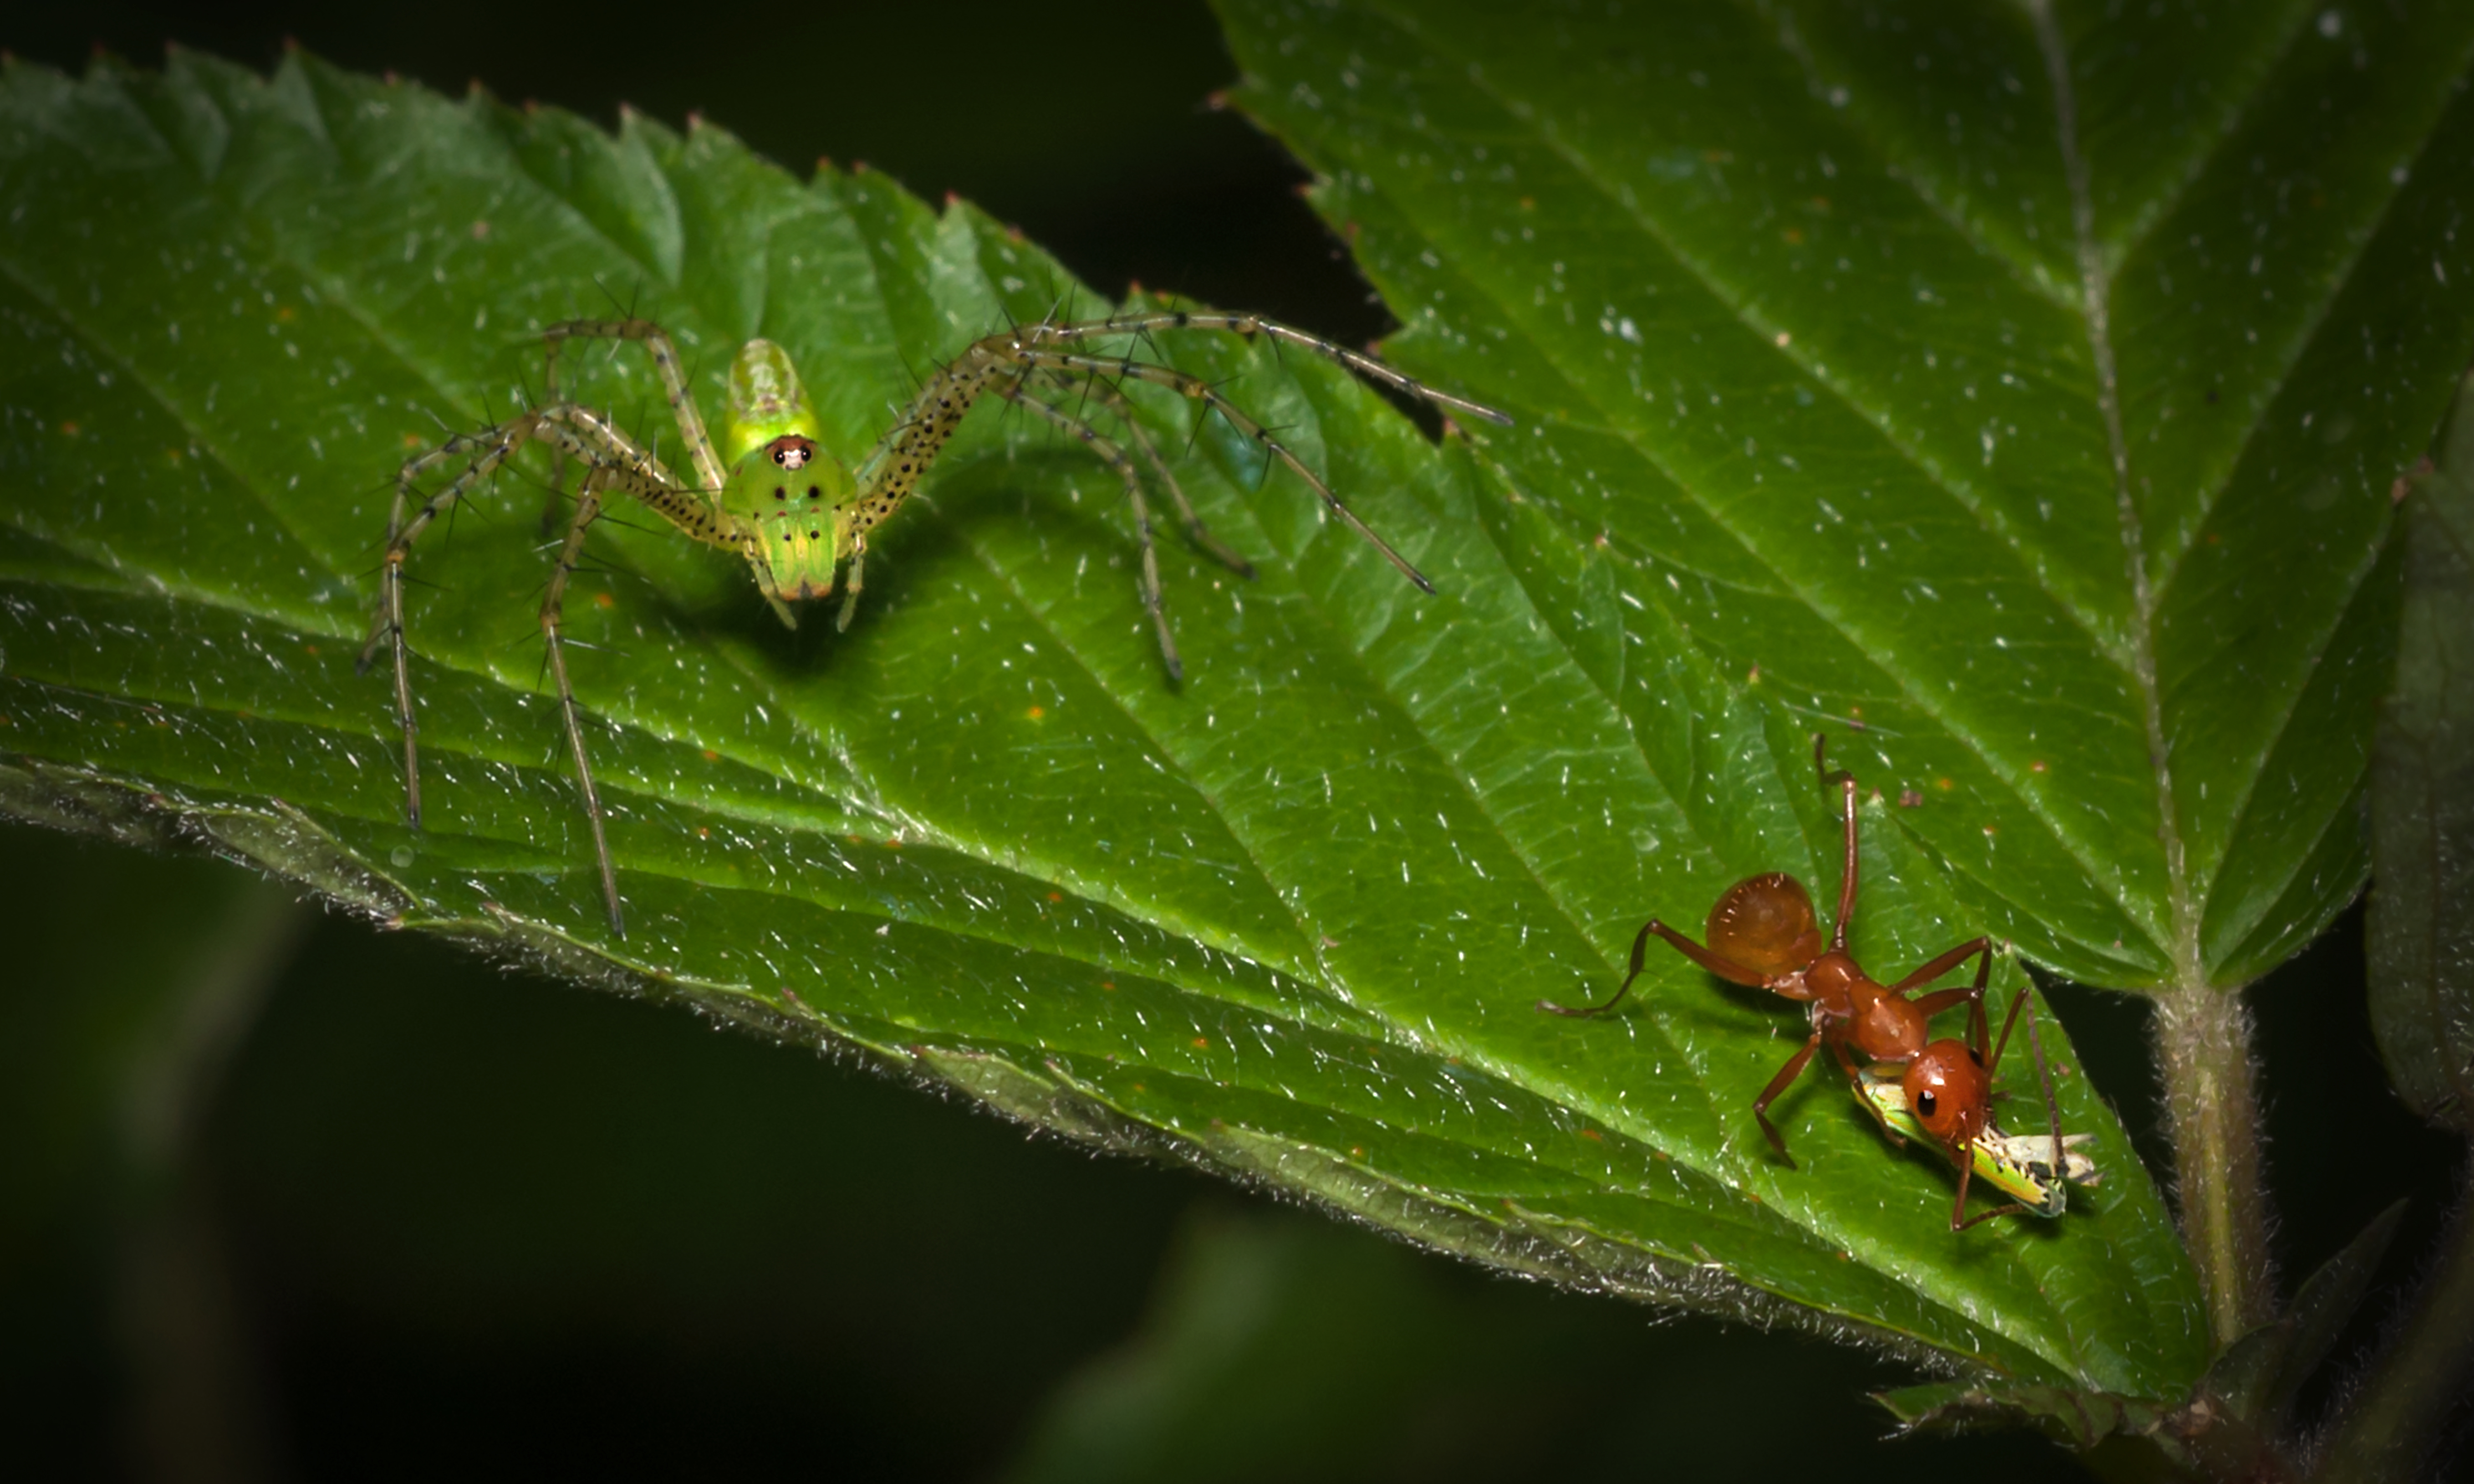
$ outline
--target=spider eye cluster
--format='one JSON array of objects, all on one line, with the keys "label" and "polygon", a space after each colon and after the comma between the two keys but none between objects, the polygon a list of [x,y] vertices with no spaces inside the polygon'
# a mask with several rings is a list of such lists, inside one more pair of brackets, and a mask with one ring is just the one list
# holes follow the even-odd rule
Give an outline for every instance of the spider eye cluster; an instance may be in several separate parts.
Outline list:
[{"label": "spider eye cluster", "polygon": [[814,443],[811,440],[795,435],[787,435],[773,441],[766,448],[767,454],[776,465],[788,470],[796,470],[805,467],[814,456]]}]

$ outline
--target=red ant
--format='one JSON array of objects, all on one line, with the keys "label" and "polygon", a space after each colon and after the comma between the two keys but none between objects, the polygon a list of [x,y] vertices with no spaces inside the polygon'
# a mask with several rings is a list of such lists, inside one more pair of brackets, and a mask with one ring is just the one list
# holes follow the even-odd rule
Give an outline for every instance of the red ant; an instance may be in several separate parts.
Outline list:
[{"label": "red ant", "polygon": [[[1827,769],[1825,737],[1815,736],[1814,757],[1824,788],[1839,785],[1843,800],[1844,870],[1836,918],[1825,951],[1810,897],[1802,883],[1784,873],[1767,873],[1738,882],[1722,895],[1708,916],[1705,947],[1653,917],[1640,931],[1632,948],[1627,975],[1613,996],[1599,1005],[1575,1008],[1540,1000],[1540,1011],[1589,1017],[1614,1009],[1641,971],[1647,942],[1655,934],[1709,971],[1728,981],[1807,1003],[1812,1035],[1754,1101],[1754,1116],[1790,1169],[1797,1166],[1766,1111],[1807,1067],[1818,1047],[1827,1043],[1860,1094],[1860,1074],[1848,1050],[1851,1044],[1872,1062],[1906,1065],[1911,1087],[1923,1067],[1931,1068],[1918,1092],[1930,1112],[1917,1112],[1926,1127],[1953,1147],[1972,1141],[1987,1120],[1983,1079],[1962,1091],[1981,1059],[1953,1061],[1941,1048],[1969,1049],[1959,1041],[1928,1043],[1929,1017],[1964,1001],[1975,1000],[1977,1025],[1991,961],[1990,940],[1978,937],[1935,958],[1897,983],[1886,987],[1868,977],[1846,949],[1858,881],[1857,784],[1850,773]],[[1907,1000],[1906,994],[1965,962],[1971,955],[1979,958],[1974,983]],[[1967,1163],[1961,1159],[1962,1201]]]}]

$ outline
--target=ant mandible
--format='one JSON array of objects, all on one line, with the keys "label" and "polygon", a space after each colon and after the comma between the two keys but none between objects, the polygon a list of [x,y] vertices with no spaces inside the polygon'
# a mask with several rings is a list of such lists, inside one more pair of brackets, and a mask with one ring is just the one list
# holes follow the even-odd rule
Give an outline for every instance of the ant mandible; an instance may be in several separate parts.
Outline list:
[{"label": "ant mandible", "polygon": [[[1860,1094],[1860,1074],[1848,1049],[1851,1045],[1872,1062],[1912,1065],[1928,1051],[1928,1020],[1933,1015],[1965,1001],[1977,1002],[1978,1019],[1991,962],[1990,939],[1979,936],[1938,956],[1894,985],[1884,986],[1870,978],[1846,949],[1858,884],[1857,785],[1851,773],[1826,765],[1826,736],[1815,735],[1814,758],[1824,789],[1836,785],[1842,792],[1844,866],[1837,910],[1826,950],[1808,892],[1793,875],[1772,872],[1739,881],[1723,894],[1708,915],[1706,947],[1653,917],[1633,944],[1626,977],[1613,995],[1596,1006],[1568,1007],[1540,999],[1539,1010],[1571,1017],[1594,1017],[1612,1010],[1625,997],[1643,966],[1646,944],[1655,934],[1696,964],[1728,981],[1807,1003],[1812,1034],[1754,1101],[1754,1116],[1789,1169],[1797,1166],[1766,1111],[1807,1066],[1818,1048],[1826,1042]],[[1979,958],[1973,984],[1908,999],[1906,994],[1964,963],[1971,955]]]}]

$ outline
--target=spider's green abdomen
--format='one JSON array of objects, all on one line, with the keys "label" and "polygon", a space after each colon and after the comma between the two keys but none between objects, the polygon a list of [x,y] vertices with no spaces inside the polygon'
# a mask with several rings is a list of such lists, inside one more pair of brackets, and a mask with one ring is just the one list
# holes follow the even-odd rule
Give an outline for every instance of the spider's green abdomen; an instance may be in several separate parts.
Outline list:
[{"label": "spider's green abdomen", "polygon": [[817,440],[817,422],[788,355],[777,346],[762,339],[749,342],[734,360],[729,376],[729,412],[721,442],[730,471],[719,503],[747,532],[747,555],[767,596],[794,600],[821,597],[833,591],[837,567],[850,548],[847,512],[854,487],[849,473]]}]

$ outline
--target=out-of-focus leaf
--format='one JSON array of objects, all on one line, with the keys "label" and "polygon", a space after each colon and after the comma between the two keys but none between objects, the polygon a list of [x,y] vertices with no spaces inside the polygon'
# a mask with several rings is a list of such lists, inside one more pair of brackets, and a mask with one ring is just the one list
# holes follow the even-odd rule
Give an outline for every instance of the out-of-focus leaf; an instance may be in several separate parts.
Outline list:
[{"label": "out-of-focus leaf", "polygon": [[2372,837],[2377,874],[2366,923],[2372,1025],[2396,1089],[2422,1116],[2462,1132],[2474,1129],[2474,379],[2464,382],[2435,468],[2407,482],[2402,544],[2406,547],[2404,618],[2393,689],[2382,710],[2371,777]]},{"label": "out-of-focus leaf", "polygon": [[2234,1415],[2280,1428],[2297,1392],[2320,1363],[2361,1304],[2405,1211],[2401,1200],[2387,1209],[2344,1249],[2320,1266],[2301,1287],[2284,1316],[2238,1339],[2216,1360],[2202,1385],[2203,1393],[2221,1401]]}]

